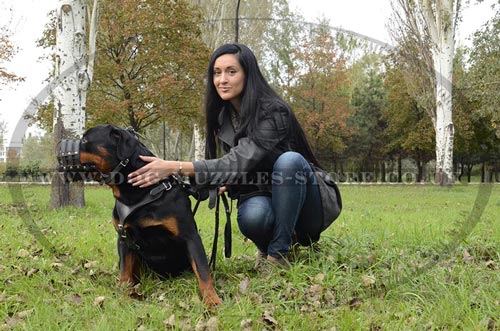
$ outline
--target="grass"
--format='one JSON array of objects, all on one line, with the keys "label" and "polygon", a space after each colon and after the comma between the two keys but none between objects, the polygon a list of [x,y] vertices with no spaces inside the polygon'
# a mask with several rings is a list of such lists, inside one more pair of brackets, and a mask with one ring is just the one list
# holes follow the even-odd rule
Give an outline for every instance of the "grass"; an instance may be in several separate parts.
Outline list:
[{"label": "grass", "polygon": [[[297,261],[290,270],[258,273],[252,270],[256,249],[238,231],[233,211],[233,257],[227,259],[222,256],[223,242],[219,243],[217,267],[213,274],[217,290],[225,304],[213,310],[207,310],[200,301],[197,284],[193,274],[187,273],[179,278],[161,281],[151,275],[144,280],[140,290],[146,299],[140,301],[129,298],[125,289],[116,286],[119,273],[117,265],[116,235],[110,221],[113,200],[110,191],[102,186],[86,188],[87,207],[80,209],[48,210],[49,187],[25,186],[10,190],[6,185],[0,189],[0,330],[498,330],[500,321],[500,228],[497,214],[500,203],[500,187],[494,187],[484,212],[475,227],[466,222],[477,196],[480,185],[458,186],[448,189],[429,186],[371,186],[341,185],[344,202],[343,214],[322,236],[319,252],[302,247]],[[208,254],[212,244],[214,214],[203,202],[196,217],[199,229]]]}]

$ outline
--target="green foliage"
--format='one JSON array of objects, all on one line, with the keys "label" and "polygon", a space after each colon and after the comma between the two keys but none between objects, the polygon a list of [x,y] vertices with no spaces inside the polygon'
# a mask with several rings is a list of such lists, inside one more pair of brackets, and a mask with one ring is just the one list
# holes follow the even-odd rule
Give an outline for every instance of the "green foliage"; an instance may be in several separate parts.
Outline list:
[{"label": "green foliage", "polygon": [[[500,278],[497,273],[500,262],[500,226],[497,214],[500,192],[496,186],[478,225],[468,233],[467,239],[452,250],[443,250],[441,245],[455,229],[456,221],[464,219],[471,210],[478,191],[478,186],[458,186],[445,190],[431,186],[349,186],[340,186],[346,206],[339,219],[323,234],[317,251],[302,248],[291,269],[286,271],[272,270],[266,273],[257,273],[252,268],[256,251],[253,244],[243,239],[236,226],[233,227],[233,256],[227,260],[218,254],[217,269],[213,273],[216,289],[225,303],[215,309],[208,311],[200,300],[197,283],[192,272],[175,279],[160,280],[150,274],[138,290],[145,296],[143,301],[131,299],[126,288],[116,286],[119,273],[117,263],[116,234],[109,220],[114,202],[110,190],[102,187],[86,188],[87,204],[86,208],[66,208],[55,211],[47,210],[49,188],[36,186],[21,186],[25,204],[13,203],[12,188],[0,187],[0,239],[2,243],[0,273],[0,328],[8,330],[250,330],[277,329],[286,330],[494,330],[498,324]],[[206,248],[211,247],[213,232],[213,212],[203,202],[196,217],[200,234]],[[18,214],[19,207],[26,207],[27,213]]]},{"label": "green foliage", "polygon": [[53,135],[48,133],[42,136],[28,136],[24,141],[20,164],[22,168],[31,169],[38,167],[40,173],[50,172],[54,169],[56,162]]},{"label": "green foliage", "polygon": [[488,125],[496,131],[497,138],[500,137],[500,114],[498,110],[500,107],[500,83],[499,79],[500,75],[500,11],[497,6],[497,11],[494,17],[485,24],[482,29],[474,33],[472,41],[472,45],[468,51],[470,68],[469,73],[469,83],[468,96],[477,105],[482,117],[489,120]]},{"label": "green foliage", "polygon": [[344,141],[347,134],[346,120],[351,110],[349,106],[349,82],[346,73],[345,58],[338,55],[339,50],[335,43],[333,36],[326,31],[320,29],[310,36],[310,40],[306,40],[294,51],[295,63],[294,73],[295,83],[286,89],[286,94],[292,105],[320,159],[327,157],[331,159],[333,155],[341,153],[345,147]]},{"label": "green foliage", "polygon": [[179,128],[190,127],[195,121],[199,120],[203,89],[202,83],[208,58],[208,49],[204,46],[197,23],[201,20],[200,14],[185,1],[134,1],[121,1],[119,5],[112,1],[104,1],[101,8],[100,28],[97,43],[97,56],[95,66],[94,79],[89,92],[87,112],[89,126],[100,123],[112,123],[124,126],[130,126],[139,132],[152,124],[165,119]]},{"label": "green foliage", "polygon": [[431,159],[434,148],[434,141],[433,143],[434,132],[432,124],[429,118],[421,107],[417,103],[415,99],[411,97],[402,72],[398,66],[387,68],[384,84],[387,90],[387,102],[386,106],[382,111],[383,118],[387,121],[387,128],[385,132],[389,142],[386,147],[386,152],[391,154],[404,152],[422,160],[427,161]]},{"label": "green foliage", "polygon": [[382,111],[385,107],[386,92],[383,81],[383,76],[378,65],[368,67],[359,85],[355,86],[353,91],[351,103],[355,111],[348,121],[350,127],[353,133],[348,145],[348,152],[351,160],[358,160],[365,165],[364,171],[373,170],[370,168],[365,168],[377,163],[380,160],[384,160],[386,151],[385,147],[387,143],[385,134],[385,130],[387,125],[385,120],[382,116]]},{"label": "green foliage", "polygon": [[487,112],[481,111],[479,102],[472,96],[474,93],[470,86],[474,79],[474,73],[466,70],[465,53],[463,49],[458,49],[456,53],[454,65],[453,98],[453,120],[455,124],[455,153],[460,162],[470,165],[499,156],[499,150],[495,133],[495,129],[491,126],[492,120],[491,115]]},{"label": "green foliage", "polygon": [[12,44],[10,37],[10,32],[6,26],[0,25],[0,86],[3,85],[14,82],[18,82],[23,80],[23,78],[19,77],[13,73],[6,70],[3,65],[4,62],[10,61],[16,52],[16,48]]}]

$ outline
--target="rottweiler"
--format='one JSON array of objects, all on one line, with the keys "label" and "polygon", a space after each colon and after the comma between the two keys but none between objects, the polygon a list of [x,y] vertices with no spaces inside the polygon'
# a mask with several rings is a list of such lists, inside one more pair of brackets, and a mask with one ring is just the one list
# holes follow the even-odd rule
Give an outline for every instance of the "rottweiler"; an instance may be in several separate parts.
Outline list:
[{"label": "rottweiler", "polygon": [[64,140],[60,143],[58,159],[61,171],[86,171],[95,180],[101,181],[111,187],[115,200],[113,212],[113,223],[118,235],[117,241],[120,271],[120,282],[133,286],[140,282],[141,270],[144,264],[159,275],[175,277],[187,270],[192,270],[196,275],[203,300],[208,305],[219,305],[221,301],[215,291],[209,268],[206,253],[197,229],[188,192],[181,181],[173,176],[152,187],[144,188],[135,187],[127,183],[127,175],[146,164],[138,155],[153,156],[152,152],[140,142],[135,132],[112,125],[100,125],[88,129],[79,140]]}]

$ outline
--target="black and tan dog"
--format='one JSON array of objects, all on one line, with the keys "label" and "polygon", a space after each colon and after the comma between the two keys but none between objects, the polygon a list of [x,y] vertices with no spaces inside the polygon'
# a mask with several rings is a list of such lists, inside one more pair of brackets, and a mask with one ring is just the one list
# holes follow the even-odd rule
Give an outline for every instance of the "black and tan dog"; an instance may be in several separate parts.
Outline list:
[{"label": "black and tan dog", "polygon": [[204,302],[208,305],[217,305],[221,302],[215,291],[210,273],[206,254],[196,226],[189,196],[177,178],[169,178],[152,188],[138,188],[127,183],[127,175],[145,164],[138,155],[153,155],[137,138],[134,132],[110,125],[95,126],[86,131],[81,140],[72,140],[61,141],[58,160],[63,171],[85,171],[93,174],[93,178],[104,182],[111,187],[115,200],[115,206],[113,212],[113,222],[118,235],[118,250],[121,276],[119,281],[133,285],[139,283],[141,268],[145,265],[162,276],[176,276],[187,270],[192,269],[196,275]]}]

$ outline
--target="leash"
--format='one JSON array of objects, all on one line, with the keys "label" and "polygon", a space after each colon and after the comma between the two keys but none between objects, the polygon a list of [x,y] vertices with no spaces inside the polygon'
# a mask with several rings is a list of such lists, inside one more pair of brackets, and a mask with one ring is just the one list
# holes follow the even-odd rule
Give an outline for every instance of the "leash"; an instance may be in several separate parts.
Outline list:
[{"label": "leash", "polygon": [[214,271],[216,268],[216,261],[217,249],[219,233],[219,227],[220,223],[219,218],[220,201],[222,200],[225,210],[226,218],[226,222],[224,230],[224,238],[225,250],[224,248],[225,257],[227,258],[231,257],[232,251],[232,240],[231,217],[231,212],[228,201],[224,193],[217,196],[215,214],[215,224],[214,239],[212,247],[211,257],[208,265],[212,267]]}]

